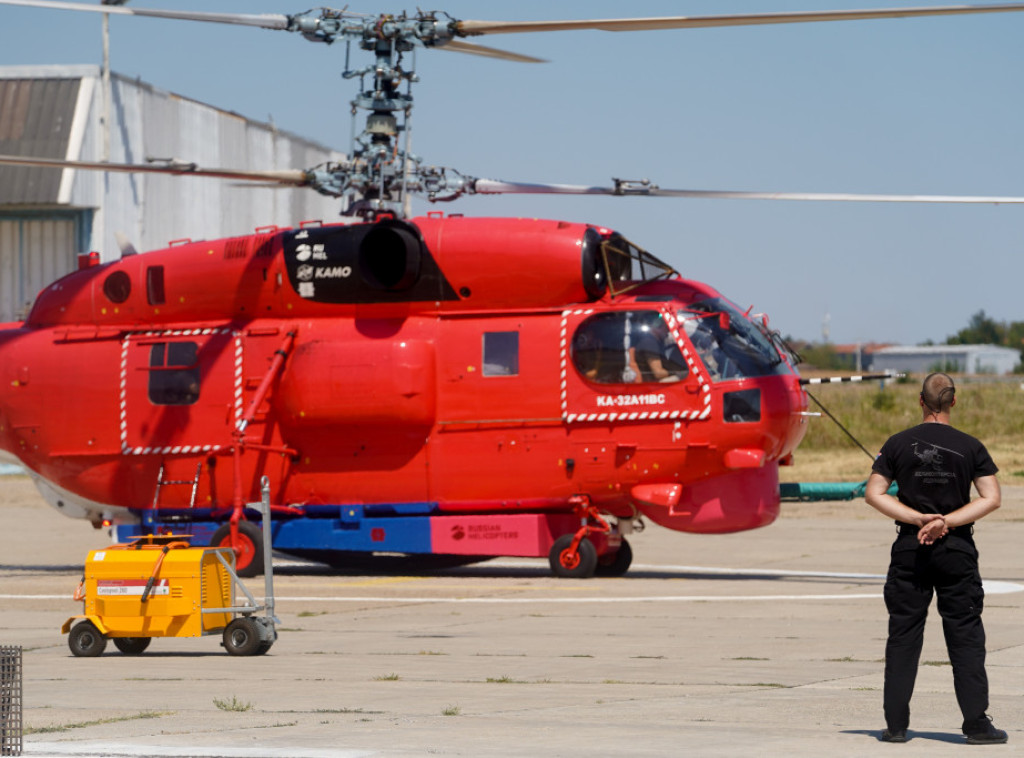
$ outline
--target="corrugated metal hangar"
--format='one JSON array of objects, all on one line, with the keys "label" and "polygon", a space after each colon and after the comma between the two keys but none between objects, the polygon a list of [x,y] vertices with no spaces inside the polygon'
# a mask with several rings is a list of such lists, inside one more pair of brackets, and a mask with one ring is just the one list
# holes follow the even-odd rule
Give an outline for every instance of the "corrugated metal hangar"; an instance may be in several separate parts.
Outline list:
[{"label": "corrugated metal hangar", "polygon": [[[118,234],[140,251],[160,248],[179,238],[207,239],[246,234],[263,225],[291,226],[308,219],[335,220],[342,203],[307,189],[241,185],[230,181],[148,174],[105,173],[70,169],[4,166],[0,168],[0,323],[23,318],[38,291],[77,265],[77,254],[96,250],[105,261],[119,256]],[[152,87],[140,81],[111,73],[109,101],[99,66],[0,67],[0,154],[74,160],[142,163],[152,159],[174,159],[210,168],[266,170],[306,168],[343,157],[327,147],[224,110]]]}]

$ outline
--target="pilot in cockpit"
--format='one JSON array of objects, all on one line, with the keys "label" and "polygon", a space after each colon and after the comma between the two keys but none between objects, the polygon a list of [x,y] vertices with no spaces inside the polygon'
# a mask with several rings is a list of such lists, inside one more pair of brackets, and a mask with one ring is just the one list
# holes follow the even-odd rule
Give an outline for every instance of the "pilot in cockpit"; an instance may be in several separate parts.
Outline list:
[{"label": "pilot in cockpit", "polygon": [[683,316],[682,320],[684,332],[692,344],[713,378],[717,378],[720,374],[719,364],[721,351],[719,347],[708,318],[699,316]]},{"label": "pilot in cockpit", "polygon": [[668,327],[661,315],[657,315],[642,326],[632,346],[635,360],[643,382],[672,382],[681,380],[687,371],[678,346],[670,333]]}]

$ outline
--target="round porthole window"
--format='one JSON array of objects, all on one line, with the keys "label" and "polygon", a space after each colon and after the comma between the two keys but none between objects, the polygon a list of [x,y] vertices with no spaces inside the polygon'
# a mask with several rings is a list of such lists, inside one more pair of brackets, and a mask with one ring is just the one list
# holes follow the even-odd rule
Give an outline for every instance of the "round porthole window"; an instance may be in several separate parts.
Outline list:
[{"label": "round porthole window", "polygon": [[114,303],[124,303],[128,298],[131,291],[131,281],[129,275],[122,271],[115,271],[106,277],[103,284],[103,291],[107,298]]}]

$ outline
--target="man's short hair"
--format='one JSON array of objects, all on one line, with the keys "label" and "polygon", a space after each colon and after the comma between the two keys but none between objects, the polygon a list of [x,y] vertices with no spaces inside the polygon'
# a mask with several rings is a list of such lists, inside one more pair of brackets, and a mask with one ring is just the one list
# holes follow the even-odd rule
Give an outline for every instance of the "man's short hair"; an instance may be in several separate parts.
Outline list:
[{"label": "man's short hair", "polygon": [[955,398],[955,385],[953,380],[949,375],[942,372],[933,372],[926,377],[922,385],[921,398],[928,409],[934,413],[943,413],[949,411]]}]

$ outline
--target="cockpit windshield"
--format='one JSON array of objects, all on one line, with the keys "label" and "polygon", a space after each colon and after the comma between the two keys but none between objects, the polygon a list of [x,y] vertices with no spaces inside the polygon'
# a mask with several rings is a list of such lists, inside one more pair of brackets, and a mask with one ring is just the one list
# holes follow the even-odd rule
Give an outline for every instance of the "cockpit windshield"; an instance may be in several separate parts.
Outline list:
[{"label": "cockpit windshield", "polygon": [[732,305],[722,298],[710,298],[691,303],[677,313],[683,330],[693,345],[714,381],[732,380],[748,377],[789,374],[791,370],[768,334],[760,329]]},{"label": "cockpit windshield", "polygon": [[[656,309],[638,309],[593,314],[581,322],[574,332],[571,345],[572,360],[580,375],[597,384],[678,382],[685,379],[688,371],[683,351],[688,349],[680,334],[680,343],[674,336],[667,319]],[[714,382],[793,373],[790,365],[780,352],[770,333],[722,298],[709,298],[689,303],[676,312],[679,333],[684,332]]]}]

